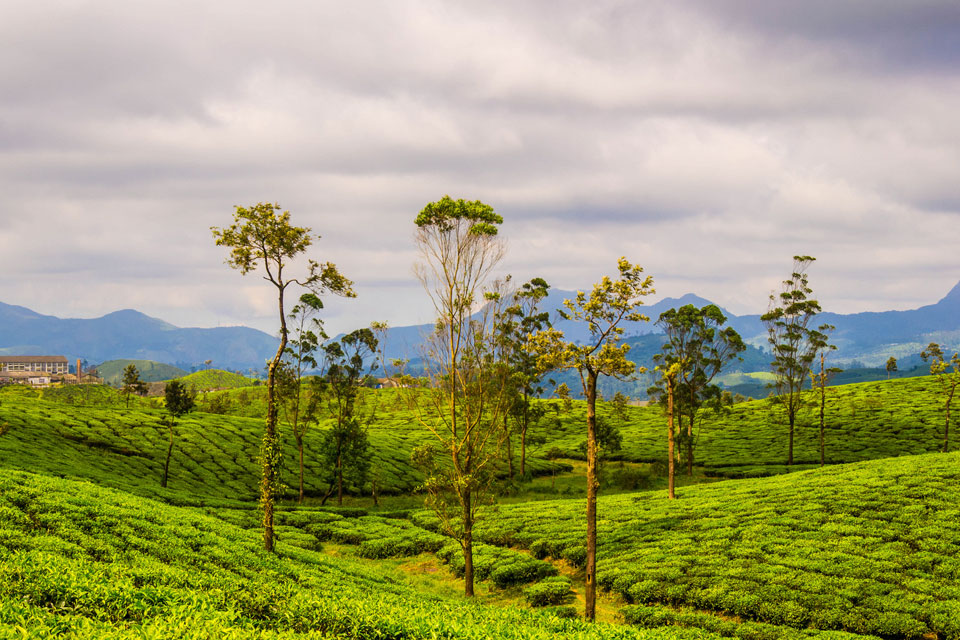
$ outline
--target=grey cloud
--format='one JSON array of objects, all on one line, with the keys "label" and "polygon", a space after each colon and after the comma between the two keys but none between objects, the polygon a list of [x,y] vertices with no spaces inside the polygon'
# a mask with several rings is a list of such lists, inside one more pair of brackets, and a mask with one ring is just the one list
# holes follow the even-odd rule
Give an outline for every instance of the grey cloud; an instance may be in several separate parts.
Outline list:
[{"label": "grey cloud", "polygon": [[[451,3],[415,1],[377,5],[318,3],[199,5],[192,3],[81,3],[53,11],[43,4],[24,5],[0,26],[6,56],[0,57],[0,243],[13,260],[13,279],[42,282],[45,292],[8,283],[0,286],[0,301],[49,305],[60,291],[87,290],[75,314],[134,306],[179,324],[224,321],[273,327],[270,292],[256,277],[243,278],[223,265],[224,249],[213,246],[208,226],[228,224],[234,205],[275,200],[320,234],[315,256],[336,262],[356,282],[363,299],[330,303],[330,322],[351,329],[375,317],[399,324],[429,319],[429,307],[412,276],[412,219],[424,204],[446,194],[489,201],[503,214],[511,251],[502,269],[522,278],[540,274],[559,287],[585,287],[626,254],[658,278],[664,296],[694,291],[740,311],[757,311],[794,251],[816,254],[825,292],[840,305],[858,305],[863,281],[910,282],[914,298],[942,295],[943,282],[960,277],[951,261],[924,261],[920,249],[937,242],[955,242],[960,180],[960,75],[947,33],[957,25],[952,5],[927,3],[913,13],[891,3],[674,3],[564,2]],[[896,305],[905,289],[885,283],[873,305]],[[57,258],[42,262],[29,239],[42,235]]]}]

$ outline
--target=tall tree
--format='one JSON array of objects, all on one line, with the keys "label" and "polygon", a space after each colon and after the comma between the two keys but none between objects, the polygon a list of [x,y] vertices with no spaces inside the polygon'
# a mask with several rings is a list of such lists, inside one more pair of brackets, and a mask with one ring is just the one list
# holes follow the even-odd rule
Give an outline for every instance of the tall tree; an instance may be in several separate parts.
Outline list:
[{"label": "tall tree", "polygon": [[681,362],[674,362],[669,364],[657,365],[656,370],[660,372],[663,380],[662,385],[666,402],[666,411],[668,427],[668,499],[675,499],[675,393]]},{"label": "tall tree", "polygon": [[643,297],[654,293],[652,277],[643,277],[641,267],[621,258],[618,262],[619,277],[616,281],[607,276],[595,284],[591,293],[579,292],[574,300],[566,300],[560,314],[566,320],[585,323],[589,332],[589,339],[582,344],[565,341],[563,332],[553,328],[530,335],[528,347],[537,357],[541,370],[574,369],[578,371],[587,403],[587,542],[585,606],[585,617],[591,620],[595,619],[596,583],[596,501],[599,485],[597,470],[597,423],[596,416],[597,382],[600,375],[625,378],[635,373],[636,365],[625,357],[630,347],[621,343],[624,322],[649,321],[639,310]]},{"label": "tall tree", "polygon": [[794,434],[796,417],[802,404],[802,388],[807,379],[821,342],[826,340],[826,336],[810,326],[813,319],[821,310],[819,303],[810,297],[812,290],[809,286],[806,271],[815,258],[808,256],[794,256],[793,271],[790,278],[783,282],[779,295],[770,294],[769,311],[760,317],[766,327],[773,357],[771,364],[777,401],[784,407],[789,425],[787,466],[793,465]]},{"label": "tall tree", "polygon": [[924,361],[930,361],[930,372],[936,377],[944,395],[945,411],[945,423],[942,452],[947,453],[949,449],[949,434],[951,415],[951,404],[957,389],[960,384],[960,355],[956,351],[948,360],[939,343],[931,342],[921,354]]},{"label": "tall tree", "polygon": [[[464,587],[466,596],[474,596],[473,531],[478,506],[494,474],[501,438],[500,420],[507,407],[506,378],[502,367],[494,366],[494,351],[491,315],[496,305],[487,304],[475,318],[472,313],[480,305],[485,284],[504,255],[504,241],[497,235],[502,218],[492,207],[479,201],[454,200],[446,195],[441,200],[427,204],[416,218],[416,242],[421,257],[415,268],[438,316],[425,359],[435,386],[424,394],[410,393],[411,399],[429,398],[432,411],[428,414],[418,408],[418,420],[432,434],[436,447],[421,447],[416,453],[416,461],[426,472],[425,487],[429,504],[440,518],[447,533],[459,541],[464,555]],[[436,458],[440,455],[450,457],[441,464]]]},{"label": "tall tree", "polygon": [[179,380],[172,380],[165,385],[165,407],[169,417],[164,422],[168,428],[169,440],[168,450],[165,461],[161,487],[166,488],[168,484],[169,467],[174,443],[174,431],[177,419],[194,410],[195,406],[194,394]]},{"label": "tall tree", "polygon": [[826,388],[831,377],[842,370],[838,368],[826,368],[825,363],[827,351],[835,350],[837,346],[827,343],[827,336],[836,328],[831,325],[825,324],[817,328],[822,338],[815,336],[815,341],[819,351],[820,371],[816,373],[811,371],[810,375],[813,388],[819,391],[819,429],[820,463],[821,468],[825,465],[825,410]]},{"label": "tall tree", "polygon": [[[731,327],[724,328],[727,318],[716,305],[706,305],[702,309],[690,304],[677,309],[670,309],[662,313],[656,323],[663,331],[667,341],[662,348],[662,353],[654,355],[654,360],[669,365],[679,362],[674,389],[674,412],[678,420],[678,427],[682,433],[685,414],[686,431],[682,440],[686,450],[687,475],[692,476],[694,460],[694,439],[693,428],[698,411],[709,398],[719,398],[721,391],[713,381],[727,364],[745,350],[746,346],[737,332]],[[659,382],[663,386],[669,378],[664,375]]]},{"label": "tall tree", "polygon": [[897,372],[898,370],[897,361],[895,357],[891,356],[886,363],[887,380],[889,380],[892,372]]},{"label": "tall tree", "polygon": [[146,393],[147,387],[146,383],[140,379],[140,373],[135,365],[131,363],[124,368],[122,379],[122,390],[125,396],[126,404],[126,408],[129,408],[130,393],[135,393],[139,395]]},{"label": "tall tree", "polygon": [[564,412],[569,413],[572,409],[572,401],[571,392],[568,385],[564,382],[556,387],[554,394],[563,402]]},{"label": "tall tree", "polygon": [[268,364],[266,425],[260,453],[262,473],[260,495],[264,531],[263,536],[265,549],[271,553],[274,549],[274,495],[280,487],[279,472],[281,448],[277,430],[278,414],[276,398],[276,374],[288,342],[288,331],[284,300],[287,289],[292,285],[304,288],[318,296],[328,292],[353,298],[352,282],[343,276],[332,262],[321,264],[311,258],[307,263],[306,275],[295,278],[285,272],[293,260],[305,252],[319,236],[310,235],[311,228],[292,226],[289,211],[280,212],[279,204],[259,203],[249,208],[236,206],[233,225],[222,229],[215,227],[211,228],[216,245],[230,247],[230,256],[225,262],[245,275],[263,268],[263,278],[276,289],[280,327],[279,331],[280,341],[276,354]]},{"label": "tall tree", "polygon": [[[545,373],[537,368],[537,357],[525,349],[527,336],[550,326],[549,313],[541,310],[538,306],[548,294],[549,286],[543,278],[535,278],[508,294],[505,307],[496,320],[496,324],[503,360],[509,371],[513,398],[508,414],[503,419],[512,418],[520,435],[520,473],[522,477],[526,476],[526,452],[529,427],[543,417],[543,409],[532,402],[543,392],[541,381]],[[510,463],[512,478],[512,455]]]},{"label": "tall tree", "polygon": [[369,464],[367,438],[363,423],[368,416],[359,415],[358,400],[365,374],[365,360],[377,351],[377,341],[371,328],[361,328],[323,346],[326,373],[319,381],[323,397],[327,398],[328,412],[334,419],[333,427],[325,433],[321,443],[321,457],[328,463],[323,465],[326,472],[325,476],[330,488],[324,500],[336,489],[339,505],[343,502],[345,477],[354,486],[361,486],[365,480]]},{"label": "tall tree", "polygon": [[309,292],[301,295],[299,303],[292,308],[288,319],[293,327],[293,335],[285,352],[283,366],[277,368],[277,391],[278,403],[285,422],[291,429],[298,449],[299,477],[298,503],[302,503],[304,498],[304,436],[313,420],[313,415],[305,415],[303,410],[311,406],[308,401],[305,407],[303,381],[306,372],[318,366],[315,355],[322,341],[328,338],[323,328],[323,323],[315,315],[323,308],[322,301],[314,294]]}]

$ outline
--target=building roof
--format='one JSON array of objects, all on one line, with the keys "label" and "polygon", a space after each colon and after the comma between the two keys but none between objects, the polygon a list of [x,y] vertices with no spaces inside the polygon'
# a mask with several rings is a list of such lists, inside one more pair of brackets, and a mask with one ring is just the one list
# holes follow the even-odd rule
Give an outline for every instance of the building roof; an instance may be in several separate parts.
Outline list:
[{"label": "building roof", "polygon": [[67,363],[68,361],[66,357],[61,355],[55,356],[0,356],[0,363],[33,363],[37,362],[44,363]]},{"label": "building roof", "polygon": [[44,372],[13,371],[15,372],[5,371],[0,371],[0,378],[21,379],[25,379],[36,376]]}]

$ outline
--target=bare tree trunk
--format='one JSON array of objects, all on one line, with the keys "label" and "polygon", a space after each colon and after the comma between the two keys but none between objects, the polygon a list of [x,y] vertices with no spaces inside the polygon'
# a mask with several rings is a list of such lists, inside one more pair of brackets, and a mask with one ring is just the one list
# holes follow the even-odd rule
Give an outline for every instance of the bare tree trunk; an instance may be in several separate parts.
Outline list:
[{"label": "bare tree trunk", "polygon": [[946,453],[949,451],[949,435],[950,413],[950,409],[952,398],[954,394],[954,390],[951,390],[946,403],[946,418],[944,435],[943,452]]},{"label": "bare tree trunk", "polygon": [[472,537],[472,506],[471,502],[472,498],[470,489],[466,488],[464,492],[463,501],[463,514],[464,536],[462,544],[464,556],[464,565],[465,597],[474,597],[474,571]]},{"label": "bare tree trunk", "polygon": [[161,483],[161,488],[166,488],[168,484],[168,474],[170,462],[172,454],[174,436],[173,435],[173,424],[168,422],[169,438],[169,442],[167,454],[164,466],[164,471]]},{"label": "bare tree trunk", "polygon": [[788,409],[789,431],[789,435],[788,458],[787,465],[792,467],[793,461],[794,435],[795,412],[792,406]]},{"label": "bare tree trunk", "polygon": [[274,460],[279,446],[276,427],[278,420],[275,391],[276,372],[287,344],[287,330],[284,312],[283,296],[284,290],[279,286],[278,304],[281,323],[279,347],[268,368],[267,391],[267,410],[266,425],[261,454],[262,475],[261,482],[261,505],[263,512],[263,537],[265,551],[274,552],[274,498],[273,493],[276,483],[275,479],[278,470],[274,468]]},{"label": "bare tree trunk", "polygon": [[325,506],[328,499],[332,496],[334,489],[334,485],[332,482],[328,487],[327,491],[324,495],[321,501],[321,506]]},{"label": "bare tree trunk", "polygon": [[510,437],[508,430],[508,417],[505,412],[503,419],[503,427],[506,439],[508,466],[508,471],[509,479],[513,479],[515,474],[514,471],[514,467],[512,449],[512,440]]},{"label": "bare tree trunk", "polygon": [[674,423],[674,396],[673,385],[668,380],[668,406],[667,410],[668,424],[668,499],[675,499],[675,462],[674,458],[675,454]]},{"label": "bare tree trunk", "polygon": [[696,413],[695,396],[691,385],[690,404],[690,415],[688,416],[687,427],[687,440],[686,444],[687,462],[687,475],[692,478],[693,475],[693,464],[694,460],[693,447],[693,440],[692,427]]},{"label": "bare tree trunk", "polygon": [[588,436],[587,459],[587,503],[586,508],[587,530],[585,605],[584,617],[591,621],[595,620],[596,580],[596,504],[599,485],[597,474],[596,403],[596,394],[597,374],[592,371],[588,371],[587,386],[587,416]]},{"label": "bare tree trunk", "polygon": [[[825,464],[825,387],[826,383],[825,370],[825,356],[821,352],[821,362],[820,383],[821,397],[819,417],[820,453],[820,463],[821,469]],[[889,371],[888,376],[889,379]]]},{"label": "bare tree trunk", "polygon": [[526,390],[524,390],[523,403],[523,420],[521,430],[521,476],[526,477],[525,461],[526,439],[529,418],[528,414],[529,402]]},{"label": "bare tree trunk", "polygon": [[298,504],[302,504],[304,499],[304,456],[303,437],[299,435],[296,436],[299,456],[299,491]]},{"label": "bare tree trunk", "polygon": [[526,477],[525,466],[525,456],[526,440],[527,428],[525,424],[521,431],[521,476],[525,478]]},{"label": "bare tree trunk", "polygon": [[337,460],[337,484],[338,502],[338,506],[342,506],[343,498],[343,484],[342,461],[342,452],[339,452]]}]

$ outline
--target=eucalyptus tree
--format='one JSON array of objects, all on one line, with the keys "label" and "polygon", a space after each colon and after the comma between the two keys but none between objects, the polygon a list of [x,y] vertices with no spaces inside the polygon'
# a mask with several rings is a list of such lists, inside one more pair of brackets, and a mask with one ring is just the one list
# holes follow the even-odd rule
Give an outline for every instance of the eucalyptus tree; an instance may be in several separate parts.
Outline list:
[{"label": "eucalyptus tree", "polygon": [[643,297],[654,293],[652,276],[643,277],[643,269],[621,257],[618,262],[619,277],[616,281],[605,275],[600,282],[595,284],[590,294],[580,291],[574,300],[564,300],[564,308],[558,312],[565,320],[586,324],[589,336],[582,344],[566,341],[562,331],[551,328],[532,334],[528,341],[528,349],[538,357],[538,365],[542,371],[570,369],[578,371],[587,405],[587,543],[585,604],[585,617],[591,620],[595,618],[596,594],[596,501],[599,485],[597,470],[597,419],[596,414],[597,384],[599,376],[609,376],[622,379],[632,376],[637,366],[626,357],[630,345],[621,343],[624,322],[650,321],[639,311]]},{"label": "eucalyptus tree", "polygon": [[808,256],[794,256],[793,271],[790,278],[783,281],[780,294],[770,294],[769,310],[760,317],[766,327],[773,357],[771,368],[774,378],[775,399],[785,410],[789,426],[787,466],[793,464],[794,435],[796,418],[802,404],[802,391],[822,342],[826,340],[826,335],[811,326],[813,319],[821,310],[819,303],[810,297],[813,292],[809,286],[806,271],[815,258]]},{"label": "eucalyptus tree", "polygon": [[572,409],[572,400],[571,391],[568,385],[564,382],[563,382],[555,388],[554,395],[563,402],[564,413],[565,412],[569,413]]},{"label": "eucalyptus tree", "polygon": [[[695,305],[690,304],[677,309],[670,309],[662,313],[655,324],[662,329],[667,340],[660,354],[654,355],[654,361],[666,365],[679,364],[675,379],[674,406],[678,429],[682,434],[685,415],[686,431],[682,439],[685,447],[687,472],[692,477],[694,460],[694,446],[693,427],[698,411],[708,399],[720,397],[720,389],[713,381],[726,365],[745,350],[746,346],[737,332],[731,327],[723,327],[727,319],[718,306],[710,304],[698,309]],[[652,387],[651,392],[662,394],[668,377],[664,376],[659,380],[659,387]]]},{"label": "eucalyptus tree", "polygon": [[819,432],[820,464],[822,468],[825,464],[825,409],[826,389],[831,377],[835,374],[843,371],[834,367],[827,368],[825,364],[827,351],[836,350],[836,346],[827,342],[828,335],[836,328],[832,325],[825,324],[818,327],[819,336],[814,337],[819,352],[820,372],[811,371],[810,375],[813,388],[819,391]]},{"label": "eucalyptus tree", "polygon": [[887,374],[887,379],[889,380],[892,372],[897,372],[898,368],[897,361],[895,357],[891,356],[886,363],[885,367]]},{"label": "eucalyptus tree", "polygon": [[124,368],[122,376],[122,392],[125,394],[126,408],[129,408],[130,393],[135,393],[142,396],[147,390],[147,384],[141,380],[140,373],[135,364],[131,363]]},{"label": "eucalyptus tree", "polygon": [[921,352],[921,357],[926,361],[930,361],[930,372],[936,377],[944,396],[945,410],[945,422],[942,451],[945,453],[949,451],[949,434],[951,415],[951,404],[957,389],[960,384],[960,355],[956,351],[948,360],[939,343],[931,342],[925,350]]},{"label": "eucalyptus tree", "polygon": [[[514,398],[509,412],[504,414],[504,419],[511,417],[518,427],[521,448],[520,461],[520,477],[526,476],[526,456],[528,431],[530,426],[537,423],[543,415],[543,409],[532,401],[543,392],[541,381],[546,372],[538,369],[536,356],[525,349],[527,336],[550,326],[549,313],[541,310],[539,305],[548,294],[549,286],[543,278],[533,278],[518,289],[508,294],[505,307],[496,319],[496,327],[502,359],[509,372]],[[508,449],[508,456],[511,478],[513,466],[512,455]]]},{"label": "eucalyptus tree", "polygon": [[194,410],[195,406],[194,395],[181,380],[171,380],[165,386],[165,407],[169,417],[163,421],[168,428],[169,442],[161,483],[161,487],[166,488],[168,483],[169,469],[174,443],[174,431],[177,419]]},{"label": "eucalyptus tree", "polygon": [[[361,387],[366,375],[365,362],[377,349],[377,341],[371,328],[361,328],[353,331],[323,346],[325,366],[325,375],[314,379],[313,385],[316,390],[312,395],[312,400],[315,404],[319,398],[324,398],[333,421],[332,427],[324,433],[320,445],[321,466],[323,470],[321,480],[328,483],[329,488],[324,501],[336,490],[339,506],[343,501],[345,480],[358,488],[365,482],[369,467],[369,453],[368,440],[364,424],[371,416],[361,414],[358,406]],[[317,413],[314,408],[312,415]]]},{"label": "eucalyptus tree", "polygon": [[289,210],[280,212],[279,204],[259,203],[249,208],[236,206],[233,225],[223,228],[211,227],[216,244],[231,248],[226,263],[244,274],[262,270],[262,277],[274,287],[277,297],[280,341],[276,353],[268,363],[266,424],[260,452],[260,461],[262,473],[260,488],[260,504],[263,516],[263,537],[265,550],[274,551],[274,495],[280,489],[279,472],[281,453],[280,439],[277,432],[278,414],[276,391],[276,375],[288,343],[289,332],[284,302],[287,289],[292,285],[305,289],[318,297],[326,292],[353,298],[352,282],[341,274],[332,262],[322,264],[312,259],[307,260],[305,272],[294,278],[288,273],[295,259],[306,253],[318,236],[311,235],[311,228],[291,225]]},{"label": "eucalyptus tree", "polygon": [[655,370],[661,373],[662,385],[666,402],[666,409],[668,428],[668,499],[675,499],[675,400],[677,381],[681,365],[680,361],[667,364],[658,365]]},{"label": "eucalyptus tree", "polygon": [[316,355],[321,343],[328,338],[321,320],[315,316],[323,307],[322,300],[311,291],[301,295],[299,302],[292,308],[288,318],[293,334],[284,353],[284,359],[276,372],[277,396],[279,407],[285,422],[290,428],[294,436],[298,451],[299,472],[298,503],[302,503],[304,498],[304,442],[305,434],[314,420],[309,411],[311,406],[309,402],[304,403],[304,376],[307,371],[318,369]]},{"label": "eucalyptus tree", "polygon": [[[492,315],[501,301],[495,298],[483,306],[484,288],[505,252],[505,245],[497,230],[503,219],[486,203],[446,197],[426,205],[416,218],[416,243],[421,258],[414,268],[437,313],[434,333],[429,337],[425,360],[432,386],[421,393],[411,389],[408,396],[413,402],[420,424],[432,434],[433,444],[420,447],[414,453],[414,461],[427,474],[424,483],[428,504],[440,518],[444,531],[460,543],[464,556],[464,594],[474,596],[473,529],[478,507],[493,478],[502,440],[501,419],[508,407],[507,380],[503,367],[496,366]],[[420,404],[427,401],[429,410]]]}]

